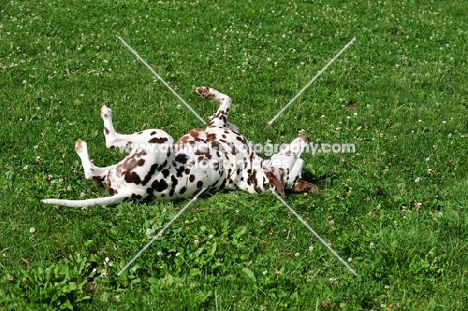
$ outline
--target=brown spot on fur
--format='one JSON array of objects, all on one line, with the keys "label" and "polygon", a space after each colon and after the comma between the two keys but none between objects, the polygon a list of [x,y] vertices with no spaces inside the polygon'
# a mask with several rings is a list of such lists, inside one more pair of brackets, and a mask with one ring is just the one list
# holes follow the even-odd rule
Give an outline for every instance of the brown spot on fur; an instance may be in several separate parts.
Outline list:
[{"label": "brown spot on fur", "polygon": [[245,138],[241,136],[237,136],[236,139],[237,140],[245,144],[247,143],[246,139]]},{"label": "brown spot on fur", "polygon": [[202,158],[202,160],[204,156],[205,157],[208,159],[211,159],[212,157],[209,151],[210,150],[202,150],[198,149],[193,153],[196,155],[203,156]]},{"label": "brown spot on fur", "polygon": [[266,172],[266,175],[270,182],[270,184],[272,184],[280,194],[281,196],[285,196],[284,187],[282,183],[278,180],[272,172]]},{"label": "brown spot on fur", "polygon": [[141,179],[139,175],[136,172],[132,171],[127,171],[125,174],[125,181],[128,183],[140,184],[141,183]]},{"label": "brown spot on fur", "polygon": [[164,143],[168,141],[168,139],[164,137],[155,137],[151,139],[147,142],[152,143]]},{"label": "brown spot on fur", "polygon": [[200,128],[198,129],[194,129],[190,131],[190,132],[179,139],[175,144],[179,147],[191,141],[198,141],[199,139],[200,133],[204,131],[205,130]]},{"label": "brown spot on fur", "polygon": [[149,182],[151,178],[158,168],[160,166],[157,164],[153,164],[148,172],[145,177],[142,183],[144,185],[145,185]]},{"label": "brown spot on fur", "polygon": [[140,195],[134,194],[133,193],[131,197],[132,199],[141,200],[142,198],[142,196]]},{"label": "brown spot on fur", "polygon": [[152,184],[152,188],[156,191],[161,192],[167,189],[168,185],[163,179],[159,180],[155,180]]},{"label": "brown spot on fur", "polygon": [[181,153],[176,156],[174,160],[177,162],[182,163],[180,164],[185,164],[189,159],[189,157],[185,154]]},{"label": "brown spot on fur", "polygon": [[210,141],[217,141],[217,134],[213,133],[207,133],[207,140]]},{"label": "brown spot on fur", "polygon": [[118,192],[110,186],[110,183],[107,178],[103,181],[103,183],[106,189],[110,195],[114,195]]},{"label": "brown spot on fur", "polygon": [[[135,174],[134,169],[139,166],[143,166],[145,163],[145,159],[139,157],[146,155],[146,152],[143,150],[138,153],[133,154],[131,157],[126,158],[124,162],[117,168],[117,172],[120,176],[125,173],[125,179],[130,178],[131,180],[135,180],[135,177],[129,176],[126,175],[131,174]],[[138,175],[139,182],[137,183],[141,183],[141,179]],[[146,176],[145,179],[146,181]]]},{"label": "brown spot on fur", "polygon": [[107,136],[110,132],[108,128],[106,127],[104,127],[105,136],[106,134]]}]

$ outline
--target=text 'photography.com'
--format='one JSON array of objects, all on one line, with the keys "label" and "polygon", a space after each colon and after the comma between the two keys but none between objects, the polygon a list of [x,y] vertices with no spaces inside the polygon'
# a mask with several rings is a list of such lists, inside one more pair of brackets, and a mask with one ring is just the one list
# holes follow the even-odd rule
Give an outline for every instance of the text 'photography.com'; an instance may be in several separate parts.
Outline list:
[{"label": "text 'photography.com'", "polygon": [[[356,147],[354,143],[322,143],[312,142],[300,144],[290,144],[264,143],[246,144],[207,142],[208,143],[186,144],[178,150],[191,154],[207,154],[214,151],[237,153],[248,153],[253,151],[259,155],[266,157],[270,157],[282,151],[287,150],[292,153],[297,154],[309,154],[313,156],[320,154],[333,154],[356,153]],[[155,144],[149,143],[147,144],[130,144],[116,146],[123,153],[129,153],[133,150],[144,150],[148,153],[162,153],[166,154],[174,149],[175,144]]]}]

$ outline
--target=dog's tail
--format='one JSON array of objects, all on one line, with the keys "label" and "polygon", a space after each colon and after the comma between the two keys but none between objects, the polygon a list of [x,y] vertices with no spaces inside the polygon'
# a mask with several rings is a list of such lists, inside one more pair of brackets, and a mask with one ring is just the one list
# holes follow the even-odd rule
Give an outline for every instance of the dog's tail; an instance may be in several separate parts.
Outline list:
[{"label": "dog's tail", "polygon": [[123,201],[125,199],[129,196],[119,195],[113,195],[115,196],[108,197],[96,198],[81,200],[76,200],[54,199],[45,199],[41,201],[44,203],[54,205],[59,205],[69,207],[85,207],[99,205],[113,205]]}]

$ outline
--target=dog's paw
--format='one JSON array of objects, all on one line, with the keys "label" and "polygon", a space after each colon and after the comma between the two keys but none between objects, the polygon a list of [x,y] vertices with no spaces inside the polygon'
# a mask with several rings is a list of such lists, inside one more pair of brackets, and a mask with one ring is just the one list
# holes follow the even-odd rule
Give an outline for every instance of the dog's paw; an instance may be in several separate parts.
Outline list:
[{"label": "dog's paw", "polygon": [[75,144],[75,150],[78,154],[82,152],[84,151],[82,150],[87,150],[87,146],[86,142],[81,140],[82,139],[78,139]]},{"label": "dog's paw", "polygon": [[106,119],[108,118],[112,118],[112,110],[105,105],[103,104],[101,107],[101,117]]},{"label": "dog's paw", "polygon": [[196,92],[199,96],[203,98],[210,99],[214,97],[214,95],[209,87],[198,87],[197,89],[196,87]]}]

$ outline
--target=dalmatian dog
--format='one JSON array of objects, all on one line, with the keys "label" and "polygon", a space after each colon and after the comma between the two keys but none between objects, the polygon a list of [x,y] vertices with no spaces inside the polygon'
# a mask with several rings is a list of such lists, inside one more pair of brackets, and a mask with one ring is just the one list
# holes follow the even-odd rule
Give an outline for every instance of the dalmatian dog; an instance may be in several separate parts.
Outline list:
[{"label": "dalmatian dog", "polygon": [[317,192],[316,186],[300,179],[304,161],[300,158],[309,139],[305,136],[296,138],[268,160],[264,160],[255,153],[252,146],[245,137],[240,134],[238,128],[227,121],[232,99],[212,88],[200,87],[195,91],[201,97],[219,102],[218,111],[211,117],[208,127],[201,129],[194,129],[175,142],[171,136],[161,129],[151,129],[128,135],[116,133],[112,123],[112,110],[104,105],[101,108],[101,114],[104,124],[106,147],[127,147],[132,151],[121,161],[115,165],[104,167],[97,167],[90,161],[86,142],[81,140],[76,141],[75,150],[81,159],[86,179],[98,178],[102,180],[111,196],[79,200],[45,199],[43,203],[73,207],[83,207],[97,205],[111,205],[127,200],[171,200],[194,196],[200,193],[203,188],[207,192],[215,192],[222,189],[232,190],[239,189],[253,194],[271,190],[275,190],[284,196],[286,188],[296,192]]}]

